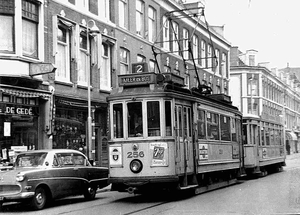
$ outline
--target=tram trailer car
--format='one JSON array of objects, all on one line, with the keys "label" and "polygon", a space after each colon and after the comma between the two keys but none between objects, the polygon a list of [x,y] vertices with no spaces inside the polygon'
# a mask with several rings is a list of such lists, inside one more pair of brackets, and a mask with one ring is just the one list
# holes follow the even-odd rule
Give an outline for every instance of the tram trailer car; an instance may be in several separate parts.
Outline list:
[{"label": "tram trailer car", "polygon": [[114,90],[108,98],[110,113],[109,169],[110,173],[109,181],[112,185],[112,189],[122,192],[141,193],[151,190],[165,189],[169,190],[194,188],[196,194],[235,183],[237,179],[243,172],[242,116],[238,109],[231,104],[230,97],[221,94],[215,95],[209,94],[204,96],[205,88],[200,94],[198,90],[191,90],[184,87],[184,81],[181,77],[171,73],[158,74],[154,73],[137,73],[118,76],[119,87]]},{"label": "tram trailer car", "polygon": [[278,121],[264,120],[260,118],[252,116],[243,116],[243,126],[244,160],[244,165],[245,173],[249,176],[266,176],[270,172],[278,172],[283,170],[283,166],[286,165],[285,161],[286,157],[284,139],[284,125]]}]

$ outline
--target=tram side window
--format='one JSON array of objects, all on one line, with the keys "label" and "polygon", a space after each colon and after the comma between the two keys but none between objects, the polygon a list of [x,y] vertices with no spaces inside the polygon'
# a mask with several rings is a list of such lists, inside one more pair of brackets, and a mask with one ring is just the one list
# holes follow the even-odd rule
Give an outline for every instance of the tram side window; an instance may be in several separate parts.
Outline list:
[{"label": "tram side window", "polygon": [[124,137],[123,132],[123,113],[122,104],[114,104],[113,107],[113,126],[114,138],[122,138]]},{"label": "tram side window", "polygon": [[217,140],[219,140],[219,115],[218,115],[214,113],[207,112],[207,125],[208,139]]},{"label": "tram side window", "polygon": [[236,124],[236,120],[233,118],[231,121],[231,131],[232,141],[237,141],[237,131]]},{"label": "tram side window", "polygon": [[266,145],[270,145],[270,133],[269,128],[265,128],[265,135],[266,141]]},{"label": "tram side window", "polygon": [[243,144],[248,144],[247,135],[248,131],[247,133],[247,125],[245,124],[243,124],[242,128],[243,126]]},{"label": "tram side window", "polygon": [[230,117],[225,116],[221,115],[220,117],[221,121],[220,119],[221,131],[221,140],[228,141],[232,140],[231,139],[230,134]]},{"label": "tram side window", "polygon": [[157,101],[150,101],[152,102],[147,102],[147,110],[148,128],[148,136],[160,136],[160,113],[159,102]]},{"label": "tram side window", "polygon": [[198,139],[205,139],[206,137],[206,131],[205,116],[205,111],[203,110],[198,110],[198,122],[197,120],[198,128]]},{"label": "tram side window", "polygon": [[128,132],[129,132],[128,136],[131,137],[139,137],[143,135],[143,126],[142,107],[142,102],[133,102],[127,104],[128,116]]},{"label": "tram side window", "polygon": [[172,136],[171,121],[171,102],[169,101],[165,101],[165,119],[166,129],[165,127],[166,131],[166,136]]}]

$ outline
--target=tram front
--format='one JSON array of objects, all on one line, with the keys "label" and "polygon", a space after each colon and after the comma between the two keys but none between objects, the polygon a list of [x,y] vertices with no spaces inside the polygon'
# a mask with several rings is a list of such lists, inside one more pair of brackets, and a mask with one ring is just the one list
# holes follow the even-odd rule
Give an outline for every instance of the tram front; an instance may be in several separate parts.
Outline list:
[{"label": "tram front", "polygon": [[161,186],[163,188],[172,188],[177,186],[178,181],[178,177],[175,172],[175,142],[173,137],[172,122],[172,115],[174,107],[173,100],[163,92],[162,87],[155,84],[156,80],[156,74],[152,73],[137,74],[123,75],[119,76],[119,80],[121,87],[111,94],[108,99],[110,111],[109,117],[110,121],[109,161],[110,176],[109,180],[112,185],[112,190],[134,192],[141,192]]}]

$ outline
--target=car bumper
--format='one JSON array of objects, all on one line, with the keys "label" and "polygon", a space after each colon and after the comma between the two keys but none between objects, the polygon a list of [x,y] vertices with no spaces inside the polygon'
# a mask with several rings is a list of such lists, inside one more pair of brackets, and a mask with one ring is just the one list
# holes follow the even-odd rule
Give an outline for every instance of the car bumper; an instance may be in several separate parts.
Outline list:
[{"label": "car bumper", "polygon": [[0,202],[5,202],[16,201],[20,201],[31,198],[35,195],[35,192],[24,192],[20,193],[11,195],[0,195]]}]

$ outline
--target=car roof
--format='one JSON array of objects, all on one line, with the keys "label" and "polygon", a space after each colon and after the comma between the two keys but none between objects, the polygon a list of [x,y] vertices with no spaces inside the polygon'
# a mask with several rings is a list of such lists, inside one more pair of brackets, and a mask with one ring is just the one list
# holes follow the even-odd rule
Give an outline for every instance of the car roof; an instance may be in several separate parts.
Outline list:
[{"label": "car roof", "polygon": [[42,149],[38,150],[33,150],[20,152],[20,154],[24,153],[28,154],[29,153],[78,153],[83,154],[83,153],[77,150],[69,149]]}]

